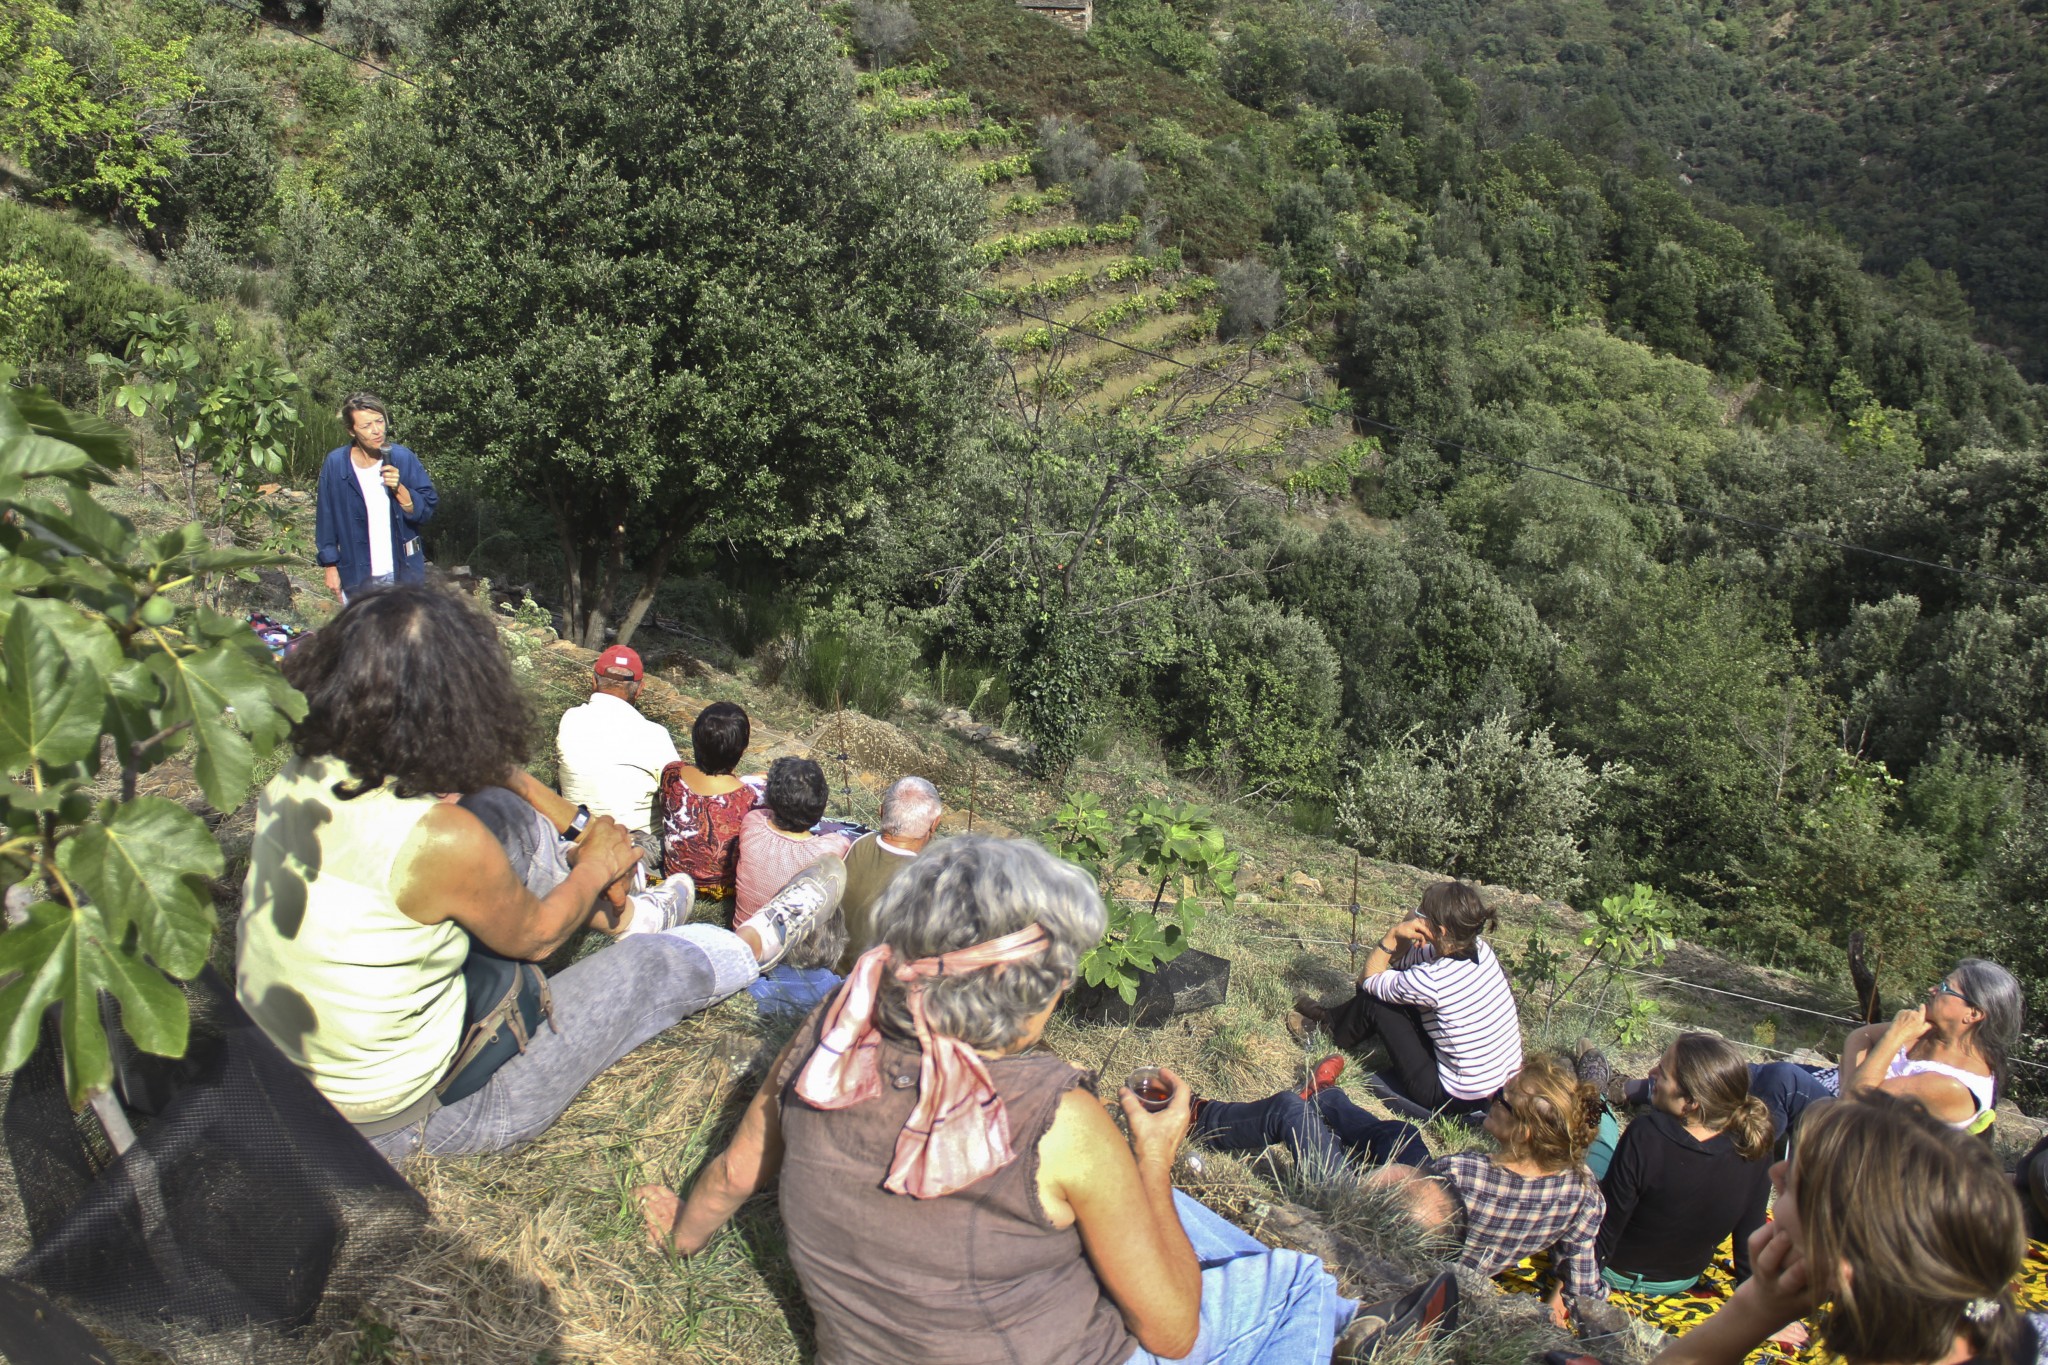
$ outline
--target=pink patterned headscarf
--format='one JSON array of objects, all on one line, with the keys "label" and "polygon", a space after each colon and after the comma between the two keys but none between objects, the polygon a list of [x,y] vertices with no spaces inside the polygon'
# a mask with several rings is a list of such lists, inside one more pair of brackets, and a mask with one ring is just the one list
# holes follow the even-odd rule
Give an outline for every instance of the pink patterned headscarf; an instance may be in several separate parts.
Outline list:
[{"label": "pink patterned headscarf", "polygon": [[863,953],[820,1027],[819,1044],[800,1072],[795,1088],[797,1096],[821,1110],[845,1109],[882,1093],[877,1058],[880,1035],[875,1023],[876,1004],[885,969],[906,986],[909,1006],[922,1055],[917,1102],[898,1137],[884,1189],[924,1200],[949,1195],[1002,1168],[1014,1158],[1006,1112],[981,1055],[958,1039],[931,1031],[923,1004],[924,983],[932,977],[1005,966],[1037,955],[1051,939],[1041,924],[977,945],[897,965],[890,945],[880,944]]}]

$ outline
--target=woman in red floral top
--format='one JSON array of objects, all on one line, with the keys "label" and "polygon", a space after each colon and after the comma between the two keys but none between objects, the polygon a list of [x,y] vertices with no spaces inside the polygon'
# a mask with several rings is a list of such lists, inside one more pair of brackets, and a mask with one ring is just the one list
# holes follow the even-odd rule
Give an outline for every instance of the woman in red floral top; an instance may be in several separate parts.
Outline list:
[{"label": "woman in red floral top", "polygon": [[757,791],[732,773],[750,743],[750,722],[743,708],[731,702],[717,702],[705,708],[694,721],[692,732],[694,766],[680,761],[668,764],[662,771],[658,796],[664,872],[667,876],[687,875],[694,881],[699,899],[723,900],[732,895],[741,824],[758,801]]}]

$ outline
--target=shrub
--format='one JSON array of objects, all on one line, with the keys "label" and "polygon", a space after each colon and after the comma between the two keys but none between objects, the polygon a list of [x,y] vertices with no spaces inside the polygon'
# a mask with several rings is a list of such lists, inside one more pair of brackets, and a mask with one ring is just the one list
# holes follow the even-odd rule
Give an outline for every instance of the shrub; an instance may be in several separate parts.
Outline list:
[{"label": "shrub", "polygon": [[1141,164],[1125,152],[1100,163],[1075,195],[1075,208],[1088,223],[1097,224],[1121,220],[1145,194],[1145,174]]},{"label": "shrub", "polygon": [[400,50],[416,51],[423,41],[426,5],[420,0],[325,0],[325,30],[340,39],[341,45],[360,52],[387,53]]},{"label": "shrub", "polygon": [[1041,188],[1078,181],[1094,169],[1101,159],[1100,146],[1081,126],[1064,117],[1041,118],[1037,128],[1037,145],[1032,155],[1031,165]]},{"label": "shrub", "polygon": [[857,51],[868,57],[874,69],[879,70],[894,65],[918,34],[918,22],[910,7],[899,0],[853,0],[851,30]]},{"label": "shrub", "polygon": [[79,228],[5,198],[0,198],[0,242],[5,242],[7,263],[32,268],[34,275],[63,283],[62,292],[45,296],[40,324],[32,317],[22,338],[24,377],[48,384],[61,400],[70,394],[90,394],[96,389],[85,359],[94,350],[118,351],[130,337],[129,313],[162,311],[173,304],[171,294],[126,272]]},{"label": "shrub", "polygon": [[139,777],[180,751],[190,755],[198,792],[215,812],[234,812],[249,794],[258,761],[304,713],[304,700],[285,683],[268,651],[241,620],[193,605],[183,587],[197,577],[269,562],[265,555],[214,547],[196,522],[149,538],[94,500],[92,489],[132,461],[121,435],[105,423],[72,416],[35,391],[9,391],[10,374],[0,373],[0,710],[0,760],[15,779],[0,792],[0,820],[9,835],[0,854],[0,886],[23,895],[21,917],[0,934],[0,969],[11,982],[0,1001],[0,1071],[17,1070],[39,1044],[45,1014],[56,1005],[67,1090],[75,1107],[109,1085],[113,1071],[100,992],[119,1000],[121,1027],[141,1050],[161,1057],[182,1057],[188,1042],[187,1002],[175,983],[203,970],[217,923],[208,883],[225,872],[222,852],[201,816],[160,794],[139,794]]},{"label": "shrub", "polygon": [[1217,335],[1224,340],[1258,331],[1270,331],[1277,321],[1285,296],[1277,270],[1254,258],[1246,258],[1223,267],[1217,274],[1217,303],[1221,311]]},{"label": "shrub", "polygon": [[56,338],[56,302],[65,292],[67,284],[36,261],[26,258],[0,262],[0,363],[17,367],[52,344]]},{"label": "shrub", "polygon": [[205,84],[205,95],[183,118],[183,131],[192,144],[188,155],[173,167],[165,189],[161,220],[167,230],[204,223],[207,236],[216,248],[238,255],[251,251],[272,215],[280,164],[277,146],[278,123],[268,88],[247,73],[225,62],[206,59],[193,64]]},{"label": "shrub", "polygon": [[200,301],[215,301],[227,298],[236,293],[242,274],[231,255],[221,247],[206,222],[198,222],[189,229],[180,245],[167,253],[165,260],[165,278],[175,288]]},{"label": "shrub", "polygon": [[[1109,921],[1103,940],[1080,959],[1076,972],[1087,985],[1114,988],[1127,1003],[1134,1002],[1141,974],[1177,957],[1189,947],[1183,925],[1201,917],[1200,895],[1234,898],[1240,855],[1227,849],[1222,831],[1202,808],[1147,797],[1129,809],[1121,823],[1115,822],[1097,797],[1085,792],[1068,797],[1051,817],[1041,837],[1058,855],[1091,869],[1107,892],[1127,867],[1153,888],[1149,908],[1139,909],[1121,895],[1108,897]],[[1177,894],[1169,906],[1163,901],[1169,889]]]},{"label": "shrub", "polygon": [[1183,633],[1194,645],[1170,674],[1179,689],[1168,703],[1186,762],[1282,793],[1328,792],[1341,697],[1340,662],[1314,621],[1283,610],[1274,602],[1236,598],[1220,605],[1206,603],[1192,611]]},{"label": "shrub", "polygon": [[1369,856],[1496,882],[1549,896],[1568,897],[1582,884],[1586,855],[1579,831],[1595,810],[1598,790],[1620,773],[1611,767],[1593,771],[1580,754],[1558,748],[1547,727],[1525,734],[1502,713],[1461,734],[1422,738],[1417,731],[1354,765],[1339,797],[1338,823],[1348,839]]},{"label": "shrub", "polygon": [[897,708],[915,664],[918,649],[883,609],[871,607],[863,611],[838,604],[814,615],[799,638],[795,661],[799,683],[807,698],[819,707],[849,706],[872,716],[885,717]]}]

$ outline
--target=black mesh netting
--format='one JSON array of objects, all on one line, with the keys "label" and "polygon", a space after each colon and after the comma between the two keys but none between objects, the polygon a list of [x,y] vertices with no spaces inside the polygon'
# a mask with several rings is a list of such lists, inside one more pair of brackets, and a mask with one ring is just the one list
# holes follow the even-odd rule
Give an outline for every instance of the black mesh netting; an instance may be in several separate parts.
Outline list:
[{"label": "black mesh netting", "polygon": [[397,1267],[426,1226],[425,1202],[274,1048],[210,971],[186,990],[192,1006],[192,1041],[185,1058],[171,1063],[128,1050],[114,1026],[119,1091],[137,1133],[136,1145],[115,1158],[90,1110],[75,1116],[66,1101],[54,1030],[49,1021],[35,1056],[13,1079],[0,1114],[9,1195],[17,1193],[28,1249],[11,1271],[103,1332],[185,1362],[271,1362],[302,1356],[309,1336],[351,1322],[377,1281]]}]

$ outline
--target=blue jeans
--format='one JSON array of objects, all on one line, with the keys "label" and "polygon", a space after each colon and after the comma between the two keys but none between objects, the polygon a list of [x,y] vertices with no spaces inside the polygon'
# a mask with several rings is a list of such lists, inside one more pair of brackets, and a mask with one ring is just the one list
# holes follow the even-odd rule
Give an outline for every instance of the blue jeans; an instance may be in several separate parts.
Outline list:
[{"label": "blue jeans", "polygon": [[1824,1079],[1838,1076],[1837,1068],[1781,1062],[1750,1066],[1750,1092],[1771,1112],[1775,1138],[1782,1138],[1787,1131],[1796,1127],[1804,1110],[1816,1100],[1836,1098],[1839,1084],[1832,1086]]},{"label": "blue jeans", "polygon": [[784,963],[763,974],[746,988],[763,1015],[782,1013],[806,1016],[841,985],[843,978],[828,968],[799,969]]},{"label": "blue jeans", "polygon": [[1218,1151],[1257,1152],[1284,1141],[1301,1167],[1312,1175],[1331,1175],[1343,1168],[1347,1154],[1375,1165],[1397,1162],[1419,1166],[1430,1158],[1417,1129],[1405,1121],[1376,1119],[1338,1090],[1326,1089],[1307,1102],[1294,1091],[1284,1091],[1263,1100],[1250,1102],[1202,1101],[1189,1133]]},{"label": "blue jeans", "polygon": [[[555,1023],[542,1023],[525,1051],[507,1060],[480,1090],[397,1131],[369,1140],[394,1165],[422,1150],[445,1156],[504,1150],[540,1137],[588,1084],[612,1064],[675,1023],[747,987],[760,973],[752,951],[730,931],[706,924],[686,924],[670,930],[627,937],[580,960],[548,979]],[[513,869],[536,895],[544,895],[567,874],[556,832],[536,810],[504,788],[490,788],[462,801],[501,840]]]},{"label": "blue jeans", "polygon": [[[1175,1207],[1202,1270],[1200,1329],[1194,1350],[1178,1360],[1189,1365],[1279,1365],[1283,1362],[1325,1362],[1331,1357],[1336,1338],[1356,1314],[1357,1302],[1340,1296],[1335,1279],[1315,1256],[1267,1247],[1180,1191],[1174,1192]],[[1166,1365],[1163,1359],[1140,1347],[1128,1360],[1128,1365]]]}]

